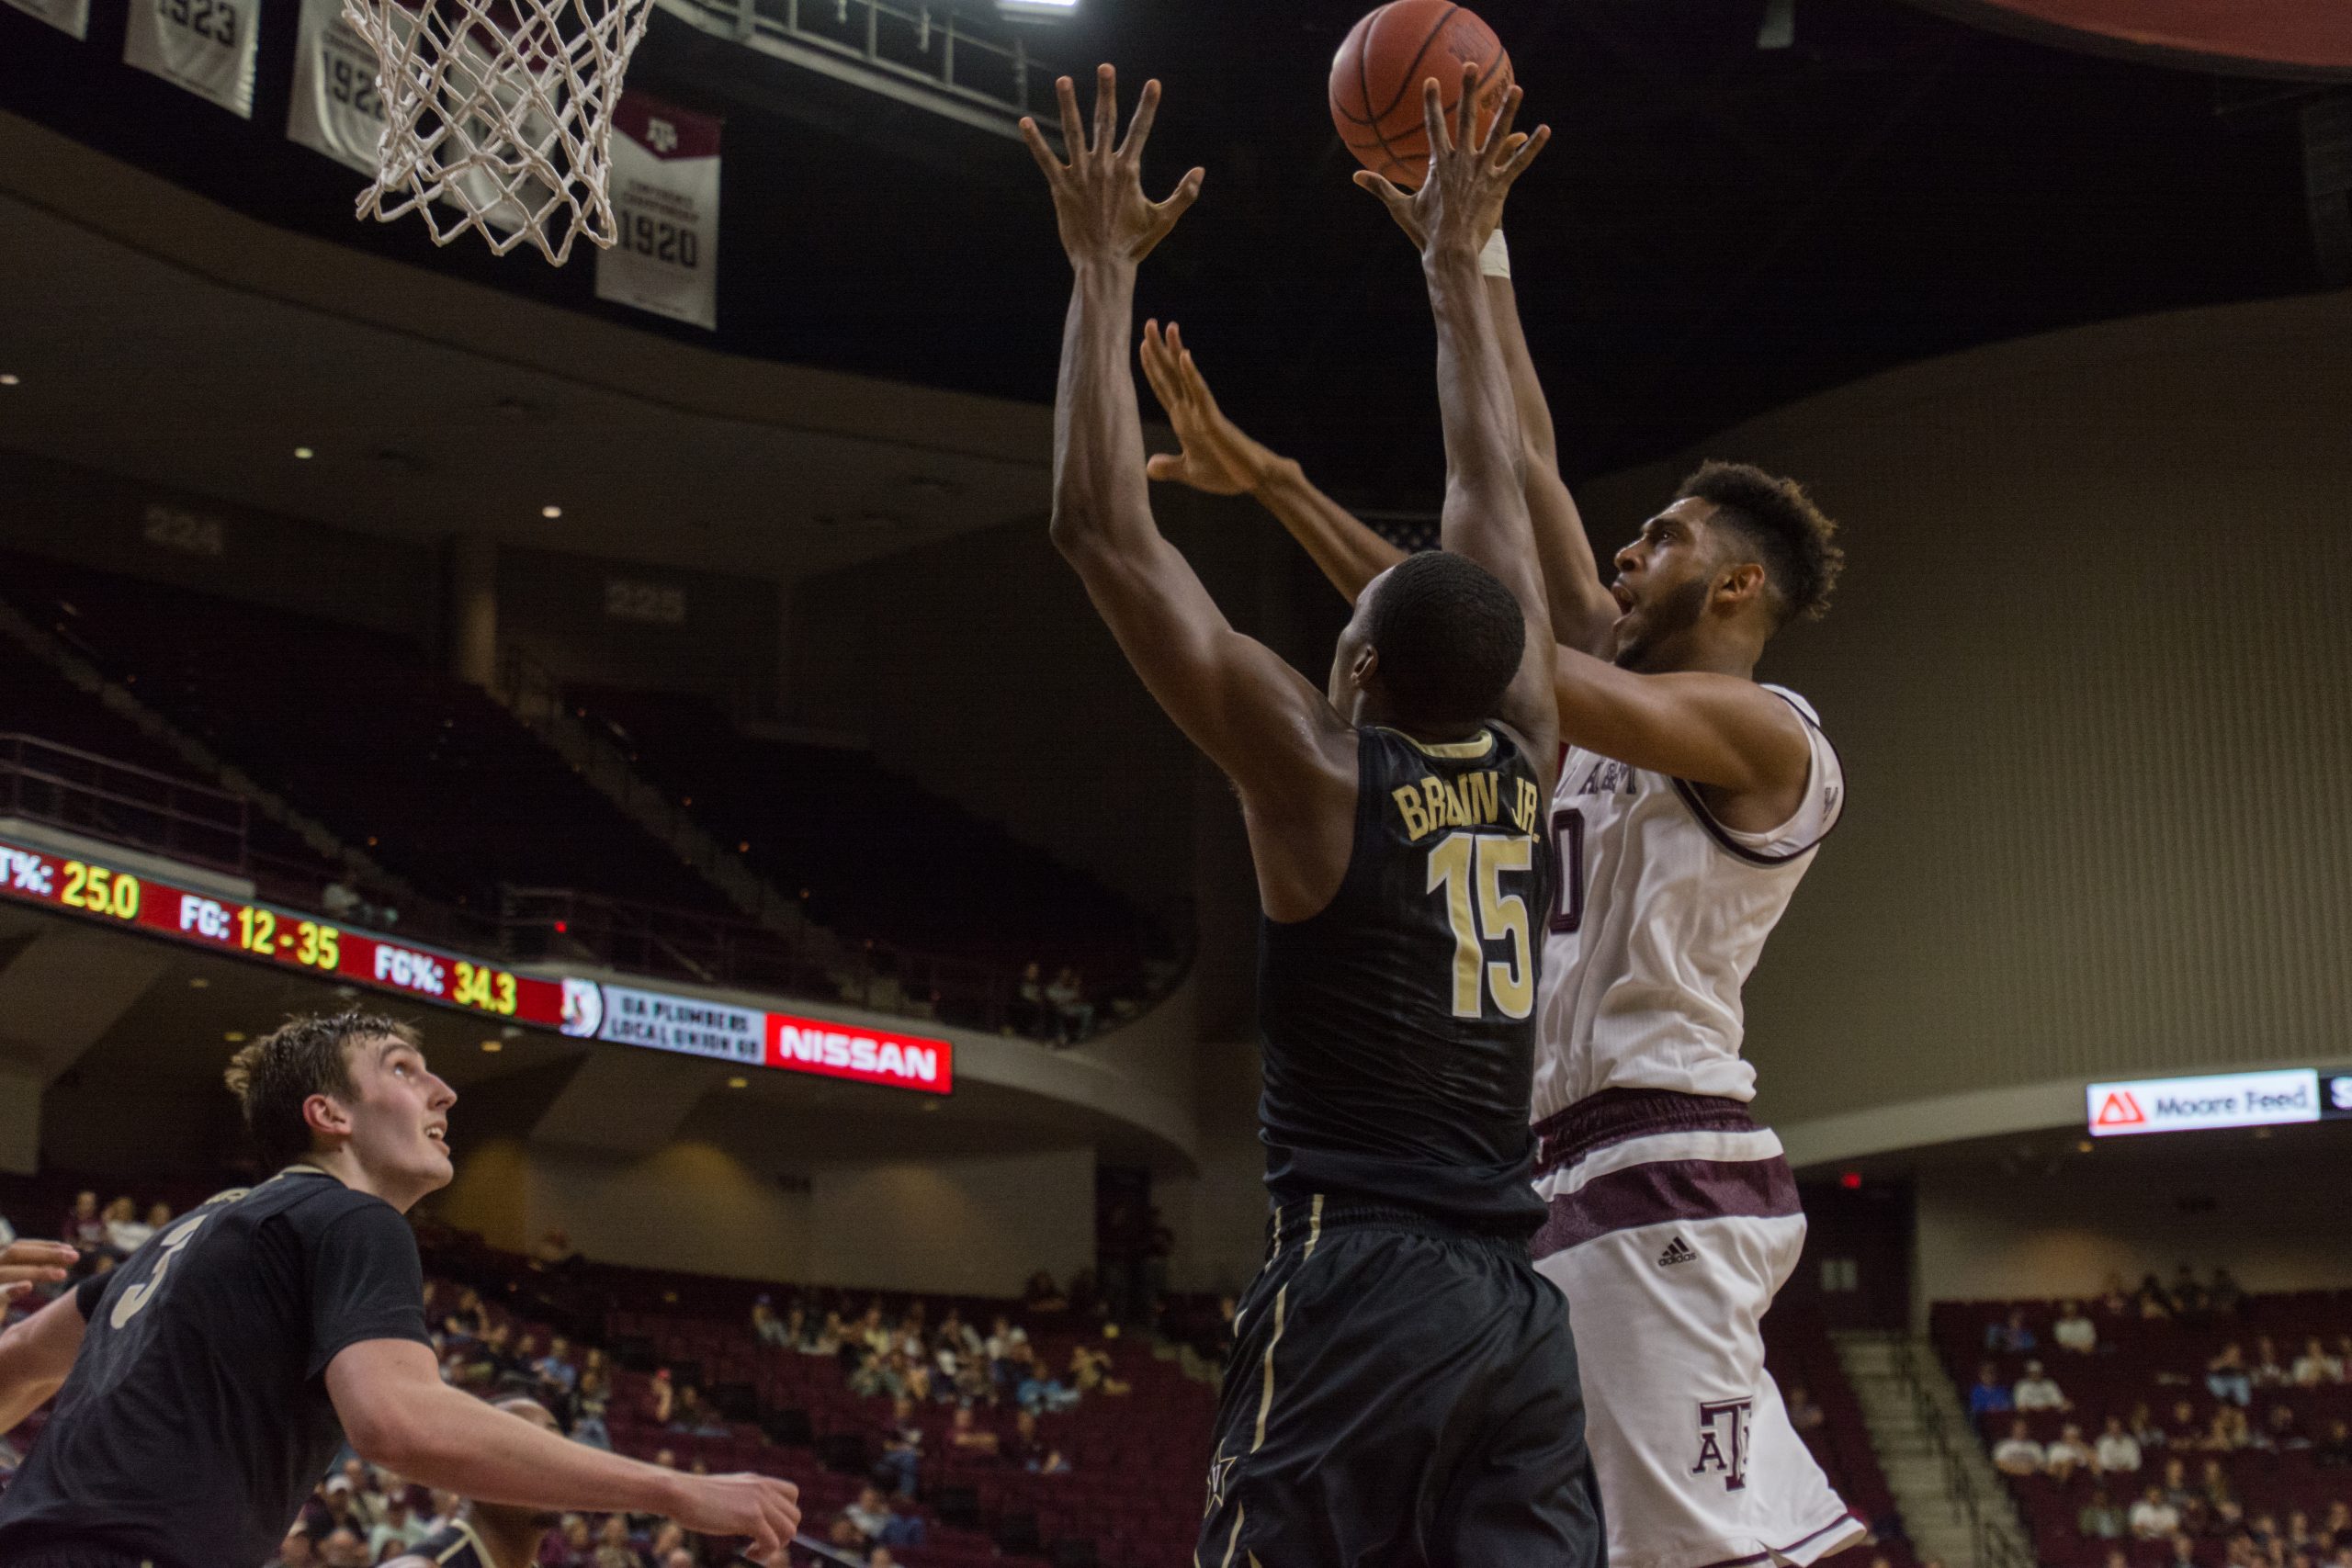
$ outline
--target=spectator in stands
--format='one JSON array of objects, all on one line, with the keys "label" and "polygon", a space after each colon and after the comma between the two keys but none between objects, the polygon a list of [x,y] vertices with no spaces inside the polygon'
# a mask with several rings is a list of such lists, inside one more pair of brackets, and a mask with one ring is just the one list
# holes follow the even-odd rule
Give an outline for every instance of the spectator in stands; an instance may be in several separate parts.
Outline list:
[{"label": "spectator in stands", "polygon": [[1108,1351],[1081,1343],[1073,1348],[1069,1370],[1075,1388],[1080,1394],[1096,1393],[1111,1397],[1124,1396],[1133,1392],[1131,1383],[1113,1376],[1114,1361]]},{"label": "spectator in stands", "polygon": [[544,1568],[594,1568],[595,1542],[586,1519],[577,1513],[564,1516],[559,1531],[549,1537],[542,1551],[541,1562]]},{"label": "spectator in stands", "polygon": [[1084,1040],[1093,1030],[1096,1013],[1095,1006],[1086,997],[1080,974],[1072,966],[1063,965],[1045,991],[1045,998],[1052,1012],[1057,1041],[1066,1045]]},{"label": "spectator in stands", "polygon": [[86,1251],[101,1248],[106,1245],[106,1223],[96,1193],[91,1190],[78,1193],[59,1234],[59,1240]]},{"label": "spectator in stands", "polygon": [[372,1560],[363,1540],[357,1533],[349,1528],[338,1528],[328,1534],[321,1543],[320,1557],[324,1568],[368,1568]]},{"label": "spectator in stands", "polygon": [[2007,1413],[2015,1407],[2009,1387],[2002,1382],[1997,1365],[1990,1360],[1981,1365],[1978,1382],[1969,1392],[1968,1409],[1972,1416],[1980,1417],[1991,1414]]},{"label": "spectator in stands", "polygon": [[990,1365],[991,1376],[1000,1386],[1010,1387],[1014,1380],[1014,1348],[1027,1345],[1026,1331],[1011,1323],[1007,1316],[999,1314],[993,1320],[991,1330],[984,1344],[985,1354]]},{"label": "spectator in stands", "polygon": [[322,1555],[329,1539],[337,1529],[349,1529],[363,1544],[369,1526],[356,1512],[356,1492],[348,1477],[339,1472],[330,1476],[305,1506],[301,1517]]},{"label": "spectator in stands", "polygon": [[2162,1483],[2165,1500],[2179,1512],[2185,1528],[2195,1528],[2198,1513],[2203,1506],[2203,1494],[2191,1483],[2185,1459],[2172,1458],[2165,1463]]},{"label": "spectator in stands", "polygon": [[1022,1410],[1016,1414],[1013,1438],[1010,1446],[1009,1458],[1026,1471],[1035,1472],[1039,1469],[1048,1450],[1041,1437],[1037,1416],[1033,1411]]},{"label": "spectator in stands", "polygon": [[2274,1339],[2268,1335],[2257,1336],[2253,1367],[2250,1371],[2251,1382],[2257,1389],[2271,1389],[2290,1385],[2292,1379],[2288,1366],[2280,1360]]},{"label": "spectator in stands", "polygon": [[2254,1446],[2278,1452],[2303,1450],[2312,1448],[2312,1440],[2302,1431],[2293,1408],[2285,1403],[2274,1403],[2266,1417],[2262,1430],[2256,1435]]},{"label": "spectator in stands", "polygon": [[2120,1319],[2134,1315],[2134,1302],[2130,1292],[2126,1290],[2120,1272],[2110,1271],[2102,1288],[2099,1303],[2101,1311],[2109,1316]]},{"label": "spectator in stands", "polygon": [[894,1486],[899,1496],[910,1499],[917,1495],[922,1453],[923,1436],[913,1398],[902,1394],[893,1400],[891,1415],[882,1432],[881,1455],[874,1469],[877,1479]]},{"label": "spectator in stands", "polygon": [[2237,1506],[2237,1500],[2222,1461],[2209,1457],[2204,1461],[2199,1478],[2199,1486],[2204,1502],[2217,1517],[2224,1511]]},{"label": "spectator in stands", "polygon": [[785,1322],[775,1314],[769,1295],[763,1294],[757,1297],[751,1309],[751,1325],[756,1341],[763,1346],[778,1348],[787,1348],[792,1341]]},{"label": "spectator in stands", "polygon": [[846,1508],[843,1515],[855,1528],[867,1543],[878,1542],[890,1518],[890,1513],[878,1488],[869,1484],[862,1489],[856,1500]]},{"label": "spectator in stands", "polygon": [[1014,1397],[1023,1409],[1057,1414],[1073,1407],[1079,1403],[1080,1393],[1052,1377],[1048,1370],[1038,1361],[1032,1347],[1022,1346],[1017,1355],[1018,1371]]},{"label": "spectator in stands", "polygon": [[1041,964],[1034,958],[1024,965],[1016,986],[1013,998],[1008,1008],[1008,1023],[1017,1033],[1044,1042],[1052,1038],[1053,1030],[1046,996]]},{"label": "spectator in stands", "polygon": [[2243,1407],[2250,1404],[2253,1387],[2250,1370],[2246,1364],[2241,1344],[2233,1340],[2208,1362],[2206,1385],[2214,1397]]},{"label": "spectator in stands", "polygon": [[2076,1525],[2078,1533],[2086,1540],[2114,1540],[2121,1539],[2127,1528],[2126,1512],[2113,1501],[2104,1486],[2094,1487],[2090,1499],[2077,1513]]},{"label": "spectator in stands", "polygon": [[2331,1468],[2352,1468],[2352,1423],[2338,1417],[2330,1422],[2326,1434],[2313,1448],[2313,1463]]},{"label": "spectator in stands", "polygon": [[153,1234],[153,1228],[140,1222],[135,1203],[130,1196],[123,1195],[109,1202],[101,1213],[106,1247],[119,1257],[126,1258]]},{"label": "spectator in stands", "polygon": [[314,1568],[317,1562],[310,1535],[304,1526],[298,1521],[285,1535],[276,1554],[265,1564],[265,1568]]},{"label": "spectator in stands", "polygon": [[969,1458],[996,1458],[1000,1449],[1000,1438],[995,1431],[979,1427],[971,1407],[964,1406],[956,1410],[951,1419],[948,1441],[958,1456]]},{"label": "spectator in stands", "polygon": [[596,1542],[592,1560],[594,1568],[644,1568],[644,1561],[630,1539],[628,1520],[626,1515],[616,1513],[606,1516],[595,1537]]},{"label": "spectator in stands", "polygon": [[2344,1361],[2329,1354],[2319,1336],[2312,1336],[2307,1339],[2303,1353],[2292,1363],[2291,1375],[2296,1387],[2308,1389],[2344,1382]]},{"label": "spectator in stands", "polygon": [[612,1444],[606,1419],[611,1395],[609,1369],[604,1364],[601,1350],[592,1348],[581,1371],[576,1398],[576,1412],[570,1435],[574,1440],[610,1451]]},{"label": "spectator in stands", "polygon": [[2178,1531],[2180,1521],[2178,1510],[2166,1500],[2162,1486],[2151,1483],[2139,1500],[2132,1506],[2127,1517],[2128,1528],[2134,1539],[2142,1540],[2164,1540]]},{"label": "spectator in stands", "polygon": [[413,1516],[407,1491],[403,1486],[385,1496],[383,1517],[371,1528],[367,1542],[369,1562],[382,1561],[389,1550],[394,1555],[424,1539],[428,1532],[424,1522]]},{"label": "spectator in stands", "polygon": [[2352,1503],[2339,1497],[2329,1505],[2328,1512],[2320,1532],[2322,1540],[2333,1547],[2340,1549],[2352,1544]]},{"label": "spectator in stands", "polygon": [[2189,1536],[2184,1533],[2175,1533],[2170,1540],[2170,1555],[2165,1568],[2196,1568],[2196,1562],[2194,1542]]},{"label": "spectator in stands", "polygon": [[2212,1312],[2220,1316],[2235,1316],[2243,1303],[2244,1292],[2225,1266],[2216,1264],[2213,1269],[2211,1280],[2207,1292],[2208,1302]]},{"label": "spectator in stands", "polygon": [[1993,1448],[1991,1457],[1995,1467],[2006,1474],[2016,1478],[2041,1474],[2047,1462],[2044,1446],[2032,1438],[2029,1423],[2021,1417],[2012,1422],[2009,1436]]},{"label": "spectator in stands", "polygon": [[2140,1444],[2126,1428],[2125,1423],[2121,1417],[2109,1416],[2094,1451],[2094,1468],[2101,1475],[2137,1473],[2143,1463],[2143,1451]]},{"label": "spectator in stands", "polygon": [[2018,1380],[2012,1392],[2012,1409],[2028,1412],[2064,1411],[2072,1408],[2056,1382],[2048,1377],[2040,1359],[2026,1362],[2025,1376]]},{"label": "spectator in stands", "polygon": [[2224,1404],[2216,1410],[2210,1426],[2198,1446],[2208,1451],[2230,1452],[2252,1446],[2252,1434],[2244,1411],[2234,1405]]},{"label": "spectator in stands", "polygon": [[2151,1272],[2145,1275],[2134,1296],[2134,1307],[2137,1317],[2148,1321],[2168,1319],[2173,1315],[2171,1300],[2156,1273]]},{"label": "spectator in stands", "polygon": [[665,1367],[656,1370],[650,1381],[642,1411],[644,1417],[655,1425],[667,1427],[671,1424],[676,1404],[676,1394],[671,1370]]},{"label": "spectator in stands", "polygon": [[2092,1319],[2083,1314],[2078,1303],[2069,1301],[2063,1303],[2059,1315],[2052,1326],[2052,1337],[2056,1347],[2075,1354],[2090,1354],[2097,1350],[2098,1343],[2097,1327]]},{"label": "spectator in stands", "polygon": [[2174,1280],[2166,1292],[2173,1317],[2190,1323],[2201,1322],[2209,1314],[2211,1307],[2210,1296],[2189,1263],[2184,1261],[2177,1268]]},{"label": "spectator in stands", "polygon": [[1784,1393],[1784,1402],[1791,1424],[1800,1434],[1820,1429],[1826,1423],[1826,1413],[1812,1400],[1805,1385],[1800,1382],[1791,1382]]},{"label": "spectator in stands", "polygon": [[2092,1469],[2095,1462],[2094,1452],[2078,1424],[2065,1423],[2062,1429],[2061,1436],[2048,1447],[2045,1456],[2045,1470],[2054,1482],[2064,1484],[2079,1470]]},{"label": "spectator in stands", "polygon": [[2202,1445],[2208,1428],[2198,1419],[2192,1401],[2181,1398],[2173,1407],[2166,1433],[2166,1446],[2177,1449],[2194,1449]]},{"label": "spectator in stands", "polygon": [[547,1352],[533,1363],[532,1371],[545,1391],[557,1397],[560,1402],[568,1398],[578,1385],[579,1371],[572,1362],[569,1341],[562,1335],[550,1337]]},{"label": "spectator in stands", "polygon": [[2337,1382],[2352,1382],[2352,1335],[2340,1335],[2335,1344],[2334,1359],[2338,1371]]},{"label": "spectator in stands", "polygon": [[2005,1321],[1987,1325],[1984,1347],[1987,1350],[2006,1354],[2025,1354],[2038,1348],[2038,1338],[2028,1325],[2024,1308],[2011,1310]]}]

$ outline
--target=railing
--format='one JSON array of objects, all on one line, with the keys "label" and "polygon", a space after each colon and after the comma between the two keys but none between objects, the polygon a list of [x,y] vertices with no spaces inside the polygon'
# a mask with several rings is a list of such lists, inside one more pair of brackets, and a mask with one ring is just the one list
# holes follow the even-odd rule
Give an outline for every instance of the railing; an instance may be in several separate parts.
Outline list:
[{"label": "railing", "polygon": [[669,0],[670,8],[695,21],[705,17],[724,23],[740,40],[785,44],[816,63],[833,62],[865,84],[1012,135],[1020,117],[1041,109],[1035,88],[1046,75],[1036,70],[1017,28],[1002,39],[948,3],[924,5],[916,0]]},{"label": "railing", "polygon": [[242,874],[248,869],[247,803],[237,795],[30,736],[0,733],[0,813],[96,836],[212,868]]},{"label": "railing", "polygon": [[[1976,1568],[2038,1568],[2033,1555],[2019,1545],[2015,1512],[2005,1498],[1983,1496],[1965,1455],[1979,1449],[1973,1430],[1955,1442],[1943,1407],[1932,1398],[1915,1343],[1905,1337],[1894,1344],[1896,1364],[1920,1427],[1933,1446],[1943,1471],[1946,1493],[1957,1516],[1967,1522]],[[2000,1528],[1995,1523],[1996,1508],[2006,1515],[2010,1528]],[[1940,1368],[1932,1374],[1941,1380]]]}]

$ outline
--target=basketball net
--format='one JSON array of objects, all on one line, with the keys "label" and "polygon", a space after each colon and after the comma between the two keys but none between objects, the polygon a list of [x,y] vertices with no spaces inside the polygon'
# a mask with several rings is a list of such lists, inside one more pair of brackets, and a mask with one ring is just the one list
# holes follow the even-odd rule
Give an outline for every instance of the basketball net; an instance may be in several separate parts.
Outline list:
[{"label": "basketball net", "polygon": [[501,255],[528,240],[555,265],[564,265],[576,235],[608,248],[617,237],[607,186],[610,133],[627,63],[644,34],[652,0],[344,0],[344,17],[377,55],[386,123],[376,181],[357,199],[357,215],[387,221],[420,211],[436,245],[475,231]]}]

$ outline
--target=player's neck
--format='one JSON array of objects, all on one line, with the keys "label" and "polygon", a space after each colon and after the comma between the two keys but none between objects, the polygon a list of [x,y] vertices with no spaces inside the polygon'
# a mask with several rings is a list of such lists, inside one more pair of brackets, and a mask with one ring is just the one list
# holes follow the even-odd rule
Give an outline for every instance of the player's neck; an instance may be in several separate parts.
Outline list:
[{"label": "player's neck", "polygon": [[324,1172],[352,1190],[377,1196],[405,1214],[430,1189],[420,1188],[413,1180],[395,1175],[384,1177],[369,1171],[347,1145],[334,1150],[314,1150],[298,1164]]},{"label": "player's neck", "polygon": [[483,1545],[486,1560],[484,1568],[531,1568],[537,1560],[548,1528],[532,1518],[510,1521],[489,1516],[477,1508],[466,1521]]}]

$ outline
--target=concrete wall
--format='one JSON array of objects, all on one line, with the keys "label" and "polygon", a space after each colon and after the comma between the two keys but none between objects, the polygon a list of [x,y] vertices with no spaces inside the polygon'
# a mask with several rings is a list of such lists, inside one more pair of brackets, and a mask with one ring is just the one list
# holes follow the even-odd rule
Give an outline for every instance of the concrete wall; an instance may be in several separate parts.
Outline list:
[{"label": "concrete wall", "polygon": [[[2101,1150],[2020,1169],[1990,1164],[1930,1168],[1918,1177],[1915,1308],[1921,1314],[1933,1301],[2085,1295],[2096,1292],[2111,1271],[2134,1283],[2151,1270],[2168,1280],[2184,1260],[2204,1271],[2223,1263],[2249,1291],[2352,1287],[2352,1254],[2343,1246],[2345,1208],[2352,1191],[2340,1162],[2320,1154],[2295,1162],[2215,1157],[2209,1163],[2169,1168]],[[2187,1134],[2252,1148],[2239,1134]]]},{"label": "concrete wall", "polygon": [[1077,1149],[998,1157],[909,1162],[821,1169],[814,1175],[811,1200],[811,1278],[859,1288],[1016,1295],[1031,1274],[1043,1268],[1065,1283],[1076,1270],[1092,1267],[1094,1252],[1094,1157],[1091,1149]]},{"label": "concrete wall", "polygon": [[[1842,1115],[1840,1139],[1813,1141],[1810,1157],[1826,1160],[1871,1145],[1864,1112],[1936,1097],[2043,1082],[2343,1057],[2352,1001],[2352,293],[2134,320],[1997,346],[1871,378],[1732,429],[1689,455],[1747,458],[1798,475],[1844,526],[1850,567],[1829,620],[1791,631],[1760,671],[1813,697],[1846,761],[1851,803],[1749,986],[1750,1051],[1761,1072],[1760,1111],[1788,1128]],[[1597,541],[1611,549],[1669,493],[1682,461],[1584,488]]]}]

